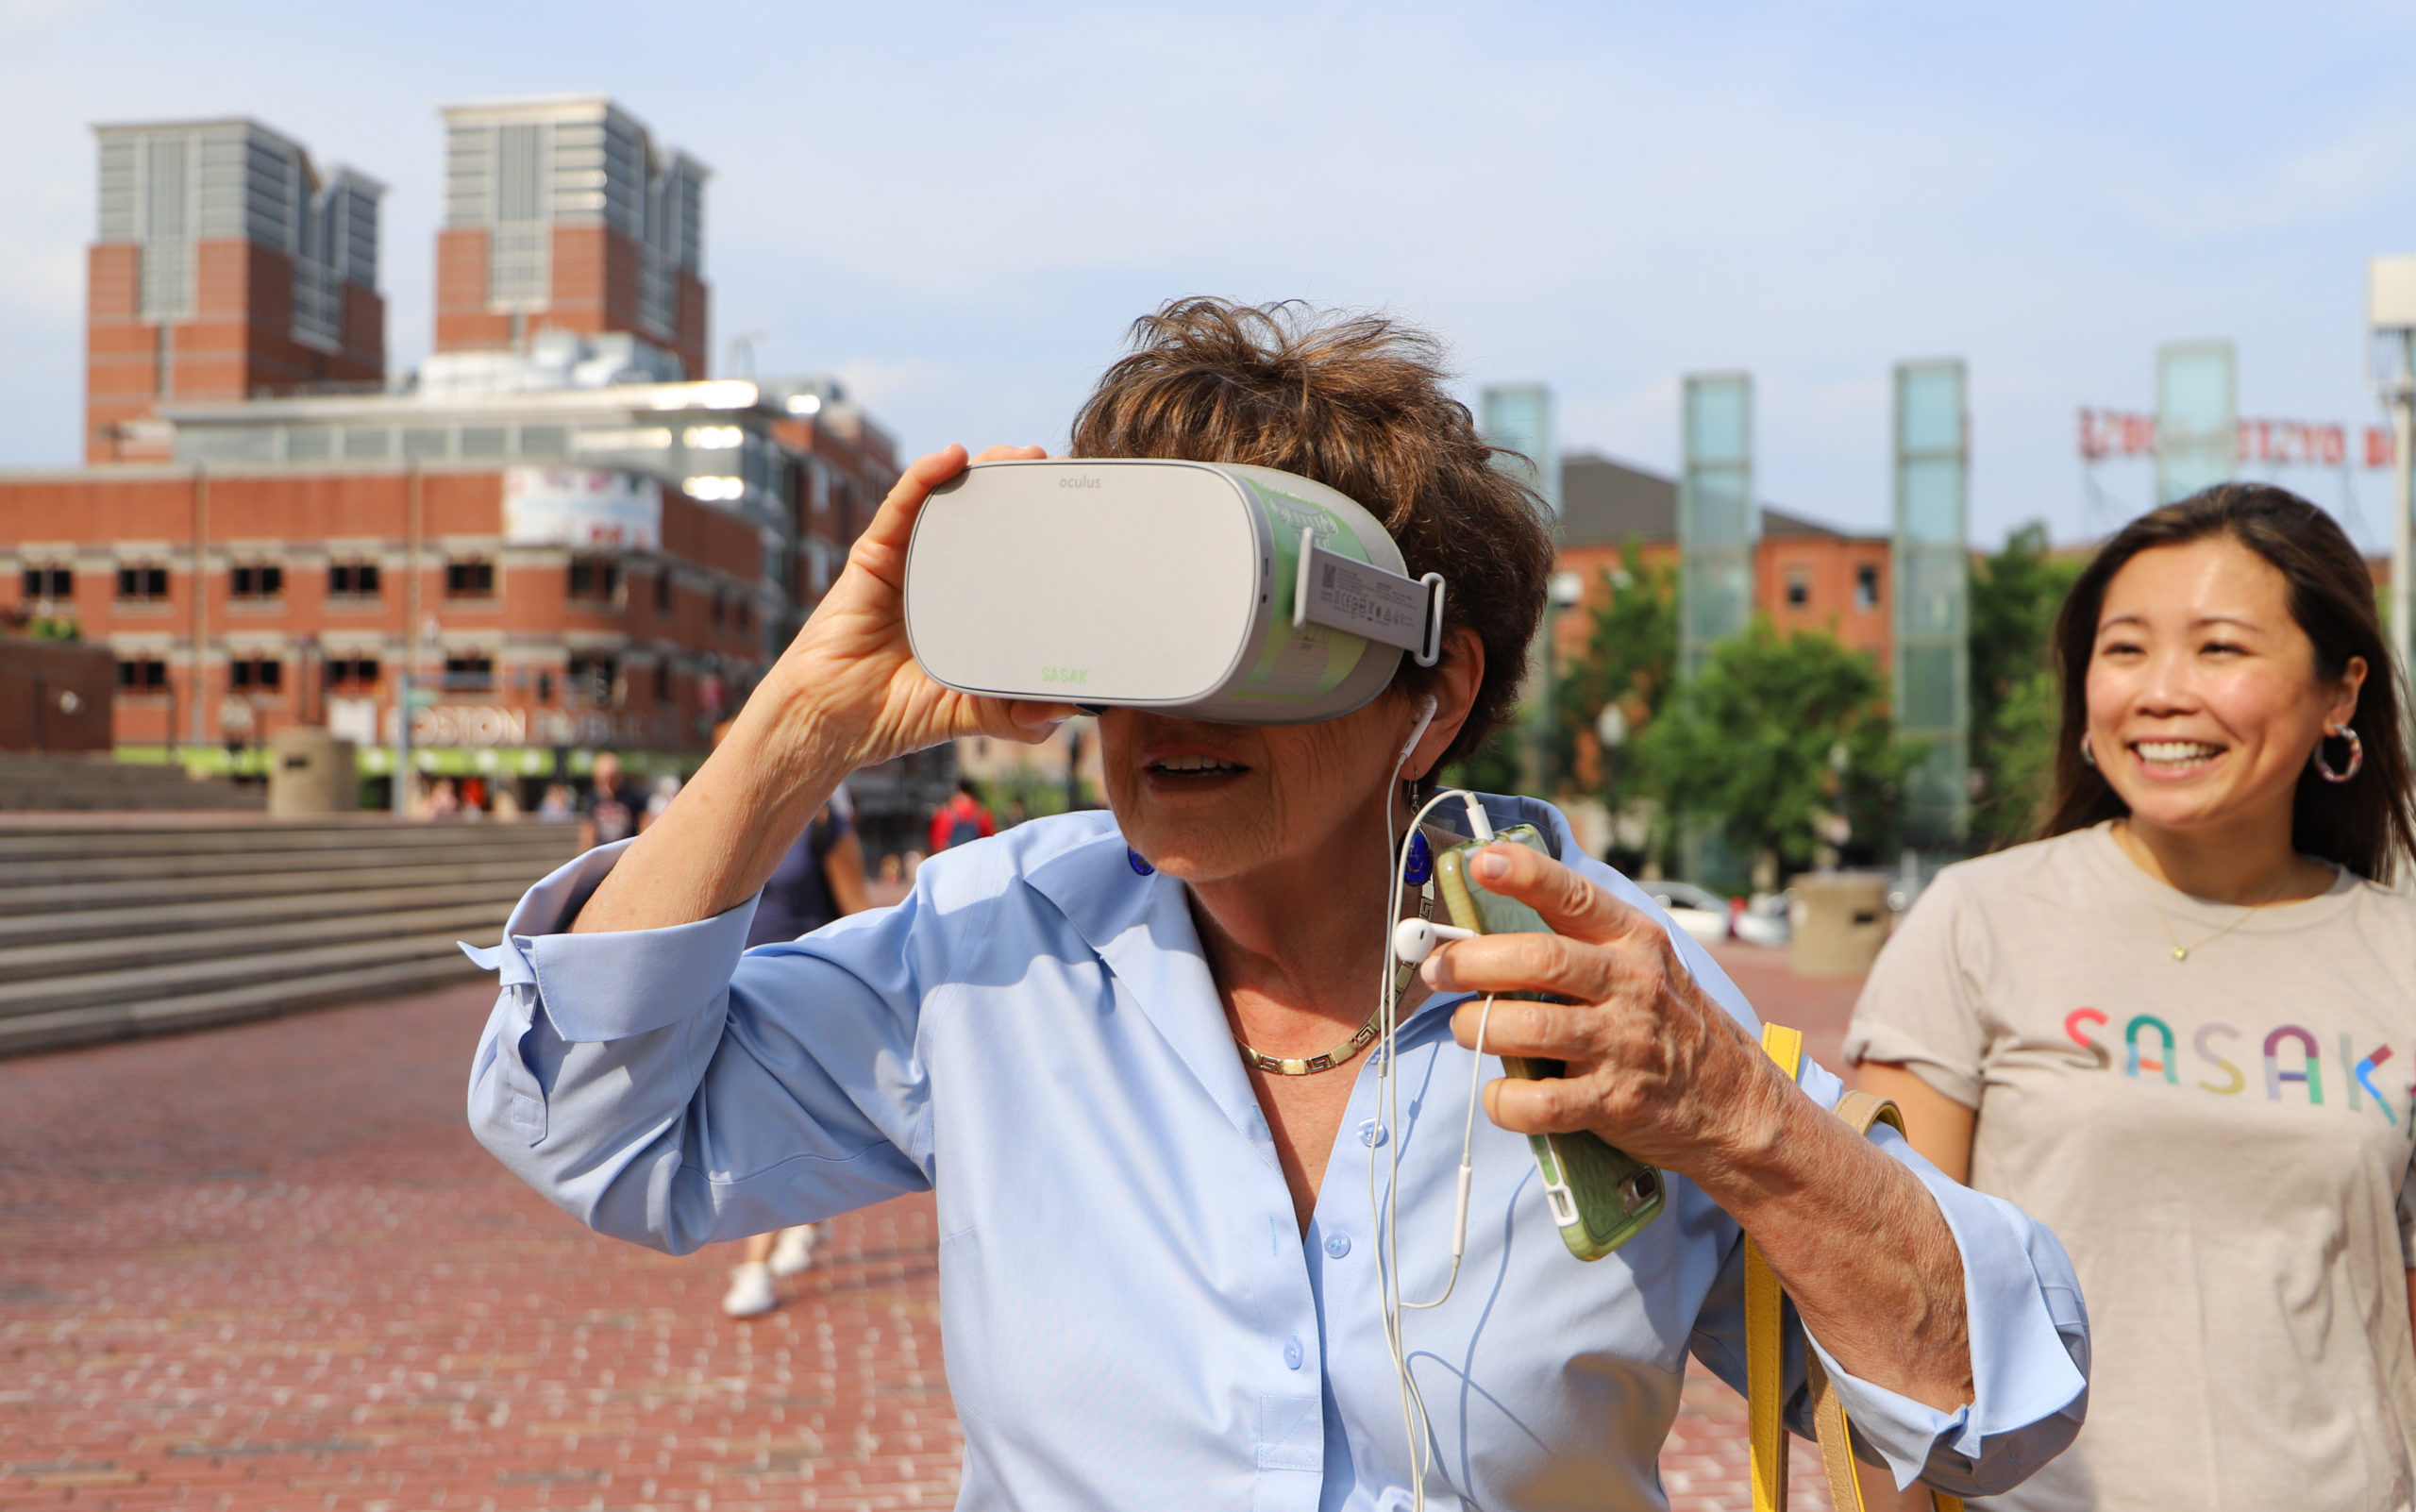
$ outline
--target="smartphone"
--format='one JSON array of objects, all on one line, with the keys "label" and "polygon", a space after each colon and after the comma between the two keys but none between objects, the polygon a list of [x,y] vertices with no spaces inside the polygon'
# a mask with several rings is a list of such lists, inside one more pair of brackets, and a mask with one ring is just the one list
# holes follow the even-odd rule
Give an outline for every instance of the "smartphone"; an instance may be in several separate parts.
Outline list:
[{"label": "smartphone", "polygon": [[[1663,1209],[1665,1183],[1657,1169],[1632,1157],[1589,1132],[1529,1135],[1552,1217],[1570,1252],[1582,1261],[1593,1261],[1611,1253],[1649,1225]],[[1542,918],[1521,902],[1486,891],[1468,872],[1468,861],[1487,843],[1516,843],[1550,854],[1544,839],[1533,826],[1519,825],[1501,831],[1492,842],[1468,842],[1447,849],[1436,861],[1436,882],[1453,924],[1476,933],[1552,932]],[[1502,1055],[1507,1075],[1535,1081],[1563,1075],[1563,1062]],[[1554,1002],[1567,1000],[1543,993],[1515,993],[1502,996]]]}]

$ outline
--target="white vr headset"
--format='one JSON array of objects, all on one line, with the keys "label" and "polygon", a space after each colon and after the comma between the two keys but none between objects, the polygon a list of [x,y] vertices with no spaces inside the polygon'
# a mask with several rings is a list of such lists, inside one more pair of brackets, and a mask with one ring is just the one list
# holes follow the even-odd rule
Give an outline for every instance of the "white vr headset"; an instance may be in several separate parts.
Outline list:
[{"label": "white vr headset", "polygon": [[1341,493],[1307,479],[1266,467],[1157,460],[1051,460],[977,463],[932,493],[914,528],[905,571],[904,604],[911,648],[927,676],[954,691],[1009,698],[1155,709],[1197,719],[1252,724],[1300,724],[1334,718],[1361,707],[1387,687],[1404,652],[1424,667],[1439,659],[1445,591],[1442,576],[1406,577],[1399,548],[1378,519]]}]

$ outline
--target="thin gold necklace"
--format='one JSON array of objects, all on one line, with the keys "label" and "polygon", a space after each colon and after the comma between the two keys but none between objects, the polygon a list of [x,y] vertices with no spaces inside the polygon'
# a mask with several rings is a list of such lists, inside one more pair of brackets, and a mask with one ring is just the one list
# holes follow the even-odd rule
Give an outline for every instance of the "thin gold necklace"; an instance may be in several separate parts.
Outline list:
[{"label": "thin gold necklace", "polygon": [[[1349,1063],[1376,1038],[1383,1008],[1382,1002],[1350,1038],[1317,1055],[1305,1058],[1277,1057],[1257,1050],[1243,1039],[1236,1026],[1233,1035],[1245,1064],[1270,1074],[1296,1077],[1320,1073]],[[1417,967],[1406,964],[1395,964],[1395,995],[1405,989]],[[1421,889],[1419,917],[1431,919],[1434,902],[1432,886]]]},{"label": "thin gold necklace", "polygon": [[[2125,851],[2124,858],[2140,881],[2167,935],[2173,961],[2185,964],[2192,950],[2200,950],[2227,934],[2276,899],[2272,896],[2245,906],[2241,915],[2193,945],[2186,947],[2180,943],[2173,930],[2171,918],[2154,889],[2154,881]],[[2290,879],[2286,873],[2281,882],[2271,890],[2276,896],[2288,887]]]}]

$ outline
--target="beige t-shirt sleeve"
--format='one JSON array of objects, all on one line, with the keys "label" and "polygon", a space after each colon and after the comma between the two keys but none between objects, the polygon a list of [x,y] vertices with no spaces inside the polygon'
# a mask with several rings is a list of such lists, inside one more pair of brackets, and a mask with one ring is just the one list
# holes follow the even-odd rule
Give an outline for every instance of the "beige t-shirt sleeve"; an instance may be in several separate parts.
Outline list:
[{"label": "beige t-shirt sleeve", "polygon": [[1989,1041],[1978,1007],[1976,983],[1986,979],[1985,938],[1977,928],[1960,880],[1951,867],[1937,877],[1898,926],[1869,975],[1844,1042],[1843,1059],[1855,1066],[1867,1061],[1903,1064],[1940,1094],[1975,1110],[1981,1101],[1983,1064]]}]

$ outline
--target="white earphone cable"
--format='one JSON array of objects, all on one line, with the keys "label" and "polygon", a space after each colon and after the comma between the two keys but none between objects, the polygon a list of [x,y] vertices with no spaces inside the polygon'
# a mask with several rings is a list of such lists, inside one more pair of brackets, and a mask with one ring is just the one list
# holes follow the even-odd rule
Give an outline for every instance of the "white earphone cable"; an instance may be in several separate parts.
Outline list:
[{"label": "white earphone cable", "polygon": [[[1396,1071],[1399,992],[1393,935],[1406,896],[1410,845],[1396,845],[1390,802],[1386,806],[1386,852],[1391,883],[1387,890],[1384,948],[1379,1008],[1377,1115],[1370,1141],[1368,1182],[1371,1224],[1377,1229],[1380,1299],[1385,1341],[1401,1390],[1403,1428],[1411,1458],[1413,1512],[1424,1512],[1424,1480],[1432,1466],[1432,1422],[1406,1357],[1401,1312],[1438,1307],[1452,1295],[1465,1249],[1471,1181],[1474,1113],[1482,1080],[1483,1035],[1493,1000],[1488,996],[1481,1016],[1457,1184],[1451,1266],[1443,1292],[1430,1302],[1411,1303],[1401,1301],[1398,1260],[1399,1081]],[[1428,815],[1446,801],[1457,799],[1466,804],[1476,839],[1490,840],[1494,832],[1474,794],[1459,788],[1435,792],[1413,815],[1407,832],[1412,844]],[[1377,1192],[1375,1150],[1385,1150],[1388,1181],[1382,1199]],[[1395,769],[1394,781],[1432,714],[1431,704]]]}]

